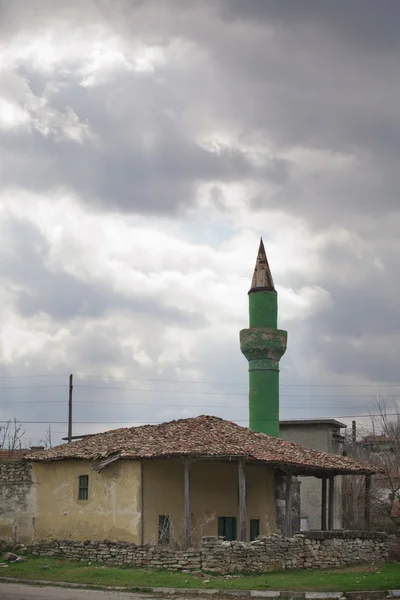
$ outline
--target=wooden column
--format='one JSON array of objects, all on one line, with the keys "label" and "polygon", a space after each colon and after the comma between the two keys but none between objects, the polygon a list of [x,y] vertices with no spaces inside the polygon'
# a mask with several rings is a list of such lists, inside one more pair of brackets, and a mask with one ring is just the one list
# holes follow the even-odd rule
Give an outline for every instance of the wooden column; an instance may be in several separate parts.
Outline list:
[{"label": "wooden column", "polygon": [[327,508],[327,478],[323,476],[321,484],[321,530],[326,530],[327,528],[326,510]]},{"label": "wooden column", "polygon": [[[357,475],[350,476],[351,488],[351,511],[352,529],[358,529],[359,514],[358,505],[358,479]],[[353,458],[357,458],[357,425],[355,419],[352,422],[352,450],[351,454]]]},{"label": "wooden column", "polygon": [[247,521],[246,500],[246,484],[245,463],[245,459],[241,458],[240,457],[238,465],[239,491],[239,511],[240,533],[240,541],[245,542],[247,541],[246,525]]},{"label": "wooden column", "polygon": [[141,458],[140,463],[140,474],[141,472],[140,481],[140,503],[141,507],[140,528],[140,542],[143,547],[144,543],[144,462]]},{"label": "wooden column", "polygon": [[334,476],[330,476],[329,479],[328,503],[328,530],[333,530],[334,526]]},{"label": "wooden column", "polygon": [[364,511],[365,529],[369,530],[370,526],[370,517],[371,495],[371,475],[366,475],[365,478],[365,502]]},{"label": "wooden column", "polygon": [[191,506],[190,483],[190,459],[184,459],[184,502],[185,522],[184,526],[185,544],[186,547],[190,547],[192,542],[191,537],[192,532],[191,513]]},{"label": "wooden column", "polygon": [[291,472],[286,472],[286,479],[285,502],[285,535],[288,537],[292,537],[292,476]]}]

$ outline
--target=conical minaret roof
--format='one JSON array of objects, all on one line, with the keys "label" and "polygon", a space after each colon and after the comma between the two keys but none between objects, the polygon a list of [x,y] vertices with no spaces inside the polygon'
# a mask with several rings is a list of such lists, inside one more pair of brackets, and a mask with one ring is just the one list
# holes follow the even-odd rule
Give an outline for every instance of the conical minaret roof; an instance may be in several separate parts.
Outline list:
[{"label": "conical minaret roof", "polygon": [[252,280],[251,287],[249,294],[255,292],[261,291],[265,291],[276,292],[273,280],[265,250],[262,238],[261,238],[254,272]]}]

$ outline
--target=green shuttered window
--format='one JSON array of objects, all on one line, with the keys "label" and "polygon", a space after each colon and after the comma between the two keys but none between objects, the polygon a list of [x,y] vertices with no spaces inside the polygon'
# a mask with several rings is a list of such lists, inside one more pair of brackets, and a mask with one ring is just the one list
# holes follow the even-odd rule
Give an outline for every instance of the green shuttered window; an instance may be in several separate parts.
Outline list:
[{"label": "green shuttered window", "polygon": [[78,500],[88,500],[88,487],[89,479],[88,475],[80,475],[79,478],[78,496]]},{"label": "green shuttered window", "polygon": [[259,519],[250,519],[250,541],[253,541],[259,536],[260,532],[260,523]]},{"label": "green shuttered window", "polygon": [[218,517],[218,536],[224,536],[227,541],[237,540],[237,522],[236,517]]}]

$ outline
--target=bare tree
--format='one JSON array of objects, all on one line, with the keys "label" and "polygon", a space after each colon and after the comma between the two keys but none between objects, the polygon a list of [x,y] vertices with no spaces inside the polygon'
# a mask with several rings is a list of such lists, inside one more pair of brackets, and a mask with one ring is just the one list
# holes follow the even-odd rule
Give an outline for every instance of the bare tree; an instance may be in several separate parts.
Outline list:
[{"label": "bare tree", "polygon": [[8,420],[4,425],[0,425],[0,447],[8,451],[8,456],[11,458],[16,450],[22,448],[22,440],[25,433],[19,421],[16,418]]},{"label": "bare tree", "polygon": [[[379,529],[400,535],[400,411],[398,406],[388,411],[385,399],[380,398],[375,401],[374,408],[374,415],[367,427],[363,427],[360,431],[361,435],[357,442],[356,449],[356,457],[374,464],[380,471],[372,478],[371,500],[371,524],[374,529]],[[358,529],[361,524],[360,520],[363,514],[364,498],[364,481],[362,477],[345,478],[343,492],[343,514],[345,527]],[[347,440],[347,447],[350,453],[353,449]],[[354,503],[356,508],[356,514],[354,514]]]},{"label": "bare tree", "polygon": [[184,514],[180,515],[176,522],[168,515],[159,525],[158,536],[153,536],[150,540],[150,545],[167,545],[177,550],[184,550],[191,546],[198,547],[204,534],[204,531],[208,524],[216,519],[215,513],[209,514],[204,512],[198,520],[197,525],[193,525],[188,537],[185,527]]},{"label": "bare tree", "polygon": [[0,447],[5,450],[7,446],[6,446],[8,439],[9,432],[10,426],[11,421],[7,421],[5,424],[0,426]]},{"label": "bare tree", "polygon": [[46,430],[44,439],[42,440],[41,441],[41,442],[46,449],[53,448],[52,437],[51,425],[50,424],[47,430]]},{"label": "bare tree", "polygon": [[216,513],[202,513],[200,516],[196,525],[192,524],[189,534],[186,532],[183,515],[181,517],[178,522],[178,527],[173,528],[172,542],[174,547],[179,550],[184,550],[191,546],[198,546],[201,542],[205,530],[208,524],[216,520]]},{"label": "bare tree", "polygon": [[378,466],[381,472],[375,476],[375,484],[373,490],[373,506],[375,514],[375,520],[384,527],[386,521],[394,531],[400,533],[400,411],[398,405],[395,409],[395,414],[389,413],[384,399],[378,399],[375,403],[375,408],[378,416],[373,418],[373,429],[376,433],[364,439],[363,450],[364,455],[372,462]]}]

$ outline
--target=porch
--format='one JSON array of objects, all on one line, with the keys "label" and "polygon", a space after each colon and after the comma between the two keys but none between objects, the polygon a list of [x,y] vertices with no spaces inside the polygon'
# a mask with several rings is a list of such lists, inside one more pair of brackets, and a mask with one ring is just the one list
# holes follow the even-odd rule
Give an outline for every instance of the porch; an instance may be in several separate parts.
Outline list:
[{"label": "porch", "polygon": [[[267,536],[277,532],[276,515],[279,510],[276,491],[279,481],[283,482],[283,526],[280,532],[286,537],[291,537],[300,531],[294,524],[293,513],[293,480],[298,475],[318,478],[321,482],[321,531],[333,531],[334,525],[335,477],[345,473],[310,469],[285,469],[280,465],[272,465],[238,456],[232,457],[194,457],[142,460],[142,500],[140,540],[142,544],[153,544],[169,545],[174,537],[183,548],[200,542],[202,536],[225,536],[227,540],[254,541],[258,535]],[[365,530],[369,529],[371,475],[367,474],[365,478]]]}]

